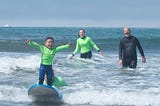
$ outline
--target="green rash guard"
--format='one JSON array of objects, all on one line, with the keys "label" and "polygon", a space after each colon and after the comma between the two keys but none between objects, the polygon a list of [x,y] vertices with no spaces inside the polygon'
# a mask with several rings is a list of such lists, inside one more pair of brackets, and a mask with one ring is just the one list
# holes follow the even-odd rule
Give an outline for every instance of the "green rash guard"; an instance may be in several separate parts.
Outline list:
[{"label": "green rash guard", "polygon": [[97,46],[91,39],[90,37],[80,38],[80,36],[77,40],[76,44],[76,48],[73,53],[73,55],[77,54],[77,53],[79,50],[79,48],[81,53],[85,53],[91,51],[91,46],[93,46],[98,52],[100,50]]},{"label": "green rash guard", "polygon": [[36,48],[40,49],[41,53],[42,51],[41,60],[41,64],[46,65],[52,65],[53,60],[54,62],[54,57],[56,53],[64,49],[69,48],[69,45],[58,46],[58,47],[50,49],[45,46],[39,44],[35,42],[30,42],[29,45],[32,46],[36,47]]}]

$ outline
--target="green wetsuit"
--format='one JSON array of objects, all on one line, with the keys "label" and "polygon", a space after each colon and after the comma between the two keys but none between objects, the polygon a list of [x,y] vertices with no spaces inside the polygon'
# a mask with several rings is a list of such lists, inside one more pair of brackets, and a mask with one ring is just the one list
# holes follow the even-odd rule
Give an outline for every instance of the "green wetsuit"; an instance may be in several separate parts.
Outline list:
[{"label": "green wetsuit", "polygon": [[91,47],[94,47],[98,52],[100,50],[97,46],[91,39],[90,37],[82,37],[84,38],[79,37],[77,40],[76,44],[76,48],[73,53],[73,55],[77,54],[77,53],[79,50],[80,48],[80,53],[83,53],[81,54],[86,53],[90,51],[91,51]]},{"label": "green wetsuit", "polygon": [[68,43],[67,45],[64,45],[53,48],[50,49],[45,46],[39,44],[35,42],[32,42],[32,41],[28,44],[31,46],[33,46],[39,49],[40,49],[41,53],[42,51],[41,60],[41,64],[46,65],[52,65],[53,60],[54,62],[54,57],[56,53],[64,49],[69,48],[69,47]]}]

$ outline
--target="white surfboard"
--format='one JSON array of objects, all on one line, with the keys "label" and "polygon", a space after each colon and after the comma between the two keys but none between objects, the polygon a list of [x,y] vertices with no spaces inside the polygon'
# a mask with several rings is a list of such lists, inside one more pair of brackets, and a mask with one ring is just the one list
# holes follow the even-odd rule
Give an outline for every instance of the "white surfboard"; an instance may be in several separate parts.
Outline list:
[{"label": "white surfboard", "polygon": [[53,86],[44,85],[40,84],[35,84],[31,86],[28,90],[28,95],[32,98],[33,102],[49,102],[58,103],[62,103],[63,96],[61,92],[57,91],[59,90]]}]

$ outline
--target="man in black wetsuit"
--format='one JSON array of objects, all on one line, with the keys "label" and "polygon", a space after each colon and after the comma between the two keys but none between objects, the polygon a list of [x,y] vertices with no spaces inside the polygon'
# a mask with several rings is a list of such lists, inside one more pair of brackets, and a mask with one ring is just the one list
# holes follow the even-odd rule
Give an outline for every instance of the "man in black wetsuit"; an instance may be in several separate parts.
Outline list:
[{"label": "man in black wetsuit", "polygon": [[131,32],[129,28],[127,27],[125,27],[124,30],[124,38],[120,41],[119,48],[119,60],[118,64],[123,66],[123,68],[128,68],[126,67],[132,68],[136,68],[137,64],[137,57],[136,48],[137,46],[139,50],[142,57],[142,62],[145,63],[146,61],[143,50],[137,38],[133,36],[131,36]]}]

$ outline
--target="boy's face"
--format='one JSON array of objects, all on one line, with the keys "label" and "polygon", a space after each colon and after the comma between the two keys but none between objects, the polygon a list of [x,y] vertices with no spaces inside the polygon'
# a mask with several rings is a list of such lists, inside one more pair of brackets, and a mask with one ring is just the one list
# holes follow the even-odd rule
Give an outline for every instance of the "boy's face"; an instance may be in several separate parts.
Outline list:
[{"label": "boy's face", "polygon": [[48,48],[53,48],[54,44],[54,43],[52,39],[47,39],[45,42],[45,46]]}]

